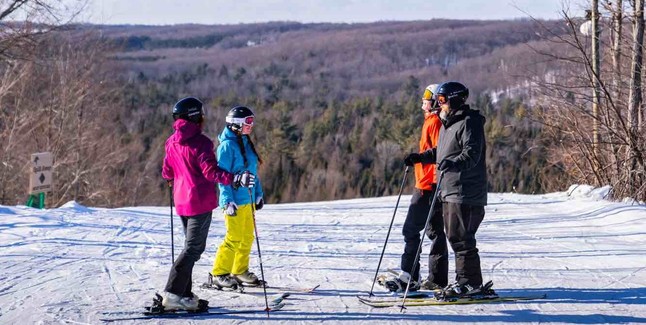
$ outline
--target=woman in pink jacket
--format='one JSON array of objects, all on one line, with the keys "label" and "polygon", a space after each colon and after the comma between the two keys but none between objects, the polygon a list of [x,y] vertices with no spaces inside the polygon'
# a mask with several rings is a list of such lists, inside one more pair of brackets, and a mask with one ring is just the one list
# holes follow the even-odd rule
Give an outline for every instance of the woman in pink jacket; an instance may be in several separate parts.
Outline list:
[{"label": "woman in pink jacket", "polygon": [[165,145],[166,154],[163,163],[162,175],[172,186],[174,200],[177,212],[180,216],[186,238],[184,248],[172,266],[167,283],[162,304],[165,310],[198,310],[198,298],[192,291],[192,269],[205,249],[208,232],[212,217],[212,212],[218,205],[217,183],[228,185],[233,183],[239,186],[253,186],[253,175],[233,175],[219,168],[214,153],[214,144],[208,137],[202,134],[203,114],[202,102],[193,97],[187,97],[177,102],[173,108],[174,127],[175,133],[168,138]]}]

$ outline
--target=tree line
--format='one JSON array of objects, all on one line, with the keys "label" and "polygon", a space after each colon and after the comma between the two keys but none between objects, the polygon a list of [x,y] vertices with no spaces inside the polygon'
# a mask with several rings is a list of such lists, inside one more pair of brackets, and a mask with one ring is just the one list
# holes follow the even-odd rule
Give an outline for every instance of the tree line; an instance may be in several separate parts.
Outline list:
[{"label": "tree line", "polygon": [[[182,43],[143,43],[144,52],[138,46],[125,46],[120,37],[128,37],[129,27],[117,26],[108,28],[122,35],[114,38],[86,26],[32,35],[29,50],[20,43],[12,43],[12,51],[22,57],[0,60],[0,134],[5,140],[0,146],[0,204],[18,204],[26,199],[27,162],[32,152],[51,151],[55,156],[55,191],[48,196],[48,205],[57,206],[71,200],[92,206],[167,205],[167,189],[160,175],[164,141],[172,132],[171,108],[174,102],[186,95],[199,96],[206,104],[205,133],[214,140],[222,129],[226,112],[234,105],[249,105],[258,115],[253,137],[265,162],[259,171],[270,203],[383,196],[395,194],[403,176],[402,156],[416,149],[423,118],[420,97],[426,84],[453,79],[461,80],[473,89],[470,103],[487,117],[489,190],[534,193],[563,189],[562,168],[549,161],[550,139],[544,137],[546,124],[532,118],[537,111],[536,96],[522,82],[522,67],[535,57],[529,49],[550,49],[557,54],[563,48],[521,33],[535,34],[529,22],[481,22],[435,21],[402,23],[294,25],[280,30],[281,22],[268,34],[262,34],[263,26],[224,26],[233,30],[249,28],[267,42],[265,49],[218,47],[219,41],[207,49],[195,49]],[[414,46],[418,40],[435,35],[434,28],[444,27],[442,34],[455,30],[458,39],[471,33],[464,28],[483,28],[490,38],[478,39],[478,43],[450,42],[440,50],[434,45]],[[509,43],[500,39],[500,26],[523,26]],[[559,66],[551,63],[531,65],[543,75]],[[145,37],[155,40],[156,28],[148,28]],[[204,50],[208,54],[205,60],[190,56]],[[368,39],[367,49],[351,45]],[[200,29],[210,29],[201,25],[192,37],[200,37]],[[402,38],[402,46],[386,43]]]}]

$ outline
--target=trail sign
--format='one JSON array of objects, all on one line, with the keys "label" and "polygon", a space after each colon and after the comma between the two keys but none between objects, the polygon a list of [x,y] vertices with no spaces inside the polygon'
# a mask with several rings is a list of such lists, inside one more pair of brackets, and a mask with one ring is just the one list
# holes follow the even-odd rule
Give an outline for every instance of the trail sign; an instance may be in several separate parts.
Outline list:
[{"label": "trail sign", "polygon": [[29,189],[30,194],[49,192],[52,190],[52,183],[53,155],[48,152],[43,152],[41,153],[36,153],[31,155],[31,165]]}]

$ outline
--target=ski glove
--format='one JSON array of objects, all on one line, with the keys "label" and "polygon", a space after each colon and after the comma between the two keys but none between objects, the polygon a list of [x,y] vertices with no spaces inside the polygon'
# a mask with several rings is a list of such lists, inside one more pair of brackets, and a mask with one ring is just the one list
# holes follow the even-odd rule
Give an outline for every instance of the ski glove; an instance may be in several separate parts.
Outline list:
[{"label": "ski glove", "polygon": [[407,166],[412,166],[417,163],[420,163],[421,161],[421,155],[418,153],[409,153],[404,159],[404,164]]},{"label": "ski glove", "polygon": [[262,209],[264,205],[264,201],[262,197],[259,197],[256,201],[255,208],[256,210],[260,210]]},{"label": "ski glove", "polygon": [[225,210],[225,214],[231,216],[236,216],[236,212],[238,207],[234,202],[228,202],[224,209]]},{"label": "ski glove", "polygon": [[236,189],[243,187],[252,188],[255,184],[255,175],[254,175],[248,171],[243,171],[245,172],[238,173],[234,175],[233,180],[233,188]]},{"label": "ski glove", "polygon": [[457,163],[449,159],[444,159],[437,165],[437,169],[441,171],[459,171],[457,164]]}]

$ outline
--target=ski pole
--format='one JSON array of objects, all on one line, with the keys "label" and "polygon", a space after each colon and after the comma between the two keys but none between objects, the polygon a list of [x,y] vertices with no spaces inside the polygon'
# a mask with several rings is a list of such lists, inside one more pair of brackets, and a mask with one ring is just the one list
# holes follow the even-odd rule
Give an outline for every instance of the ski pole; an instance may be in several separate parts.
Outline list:
[{"label": "ski pole", "polygon": [[[434,211],[435,206],[439,191],[439,187],[442,181],[444,175],[444,171],[442,171],[436,185],[436,190],[434,194],[429,212],[427,217],[426,222],[416,254],[416,256],[413,265],[413,270],[417,265],[419,261],[422,247],[427,231],[429,223]],[[409,290],[413,275],[411,271],[411,276],[409,277],[404,295],[402,301],[400,312],[402,312],[405,308],[405,304]]]},{"label": "ski pole", "polygon": [[171,234],[171,244],[172,260],[172,264],[174,264],[174,236],[173,215],[173,185],[169,185],[170,209],[170,214]]},{"label": "ski pole", "polygon": [[373,296],[374,287],[384,255],[394,221],[401,196],[402,196],[403,188],[405,184],[409,170],[409,166],[406,166],[404,173],[397,200],[396,204],[390,224],[388,230],[386,238],[383,247],[375,274],[369,296]]},{"label": "ski pole", "polygon": [[266,286],[266,282],[265,280],[263,266],[260,246],[258,234],[255,217],[255,202],[252,193],[251,188],[248,188],[249,197],[251,202],[250,202],[252,210],[253,225],[254,227],[255,239],[257,247],[259,259],[261,277],[263,289],[264,297],[266,305],[265,311],[267,312],[267,316],[269,319],[270,306],[269,308],[268,302]]}]

